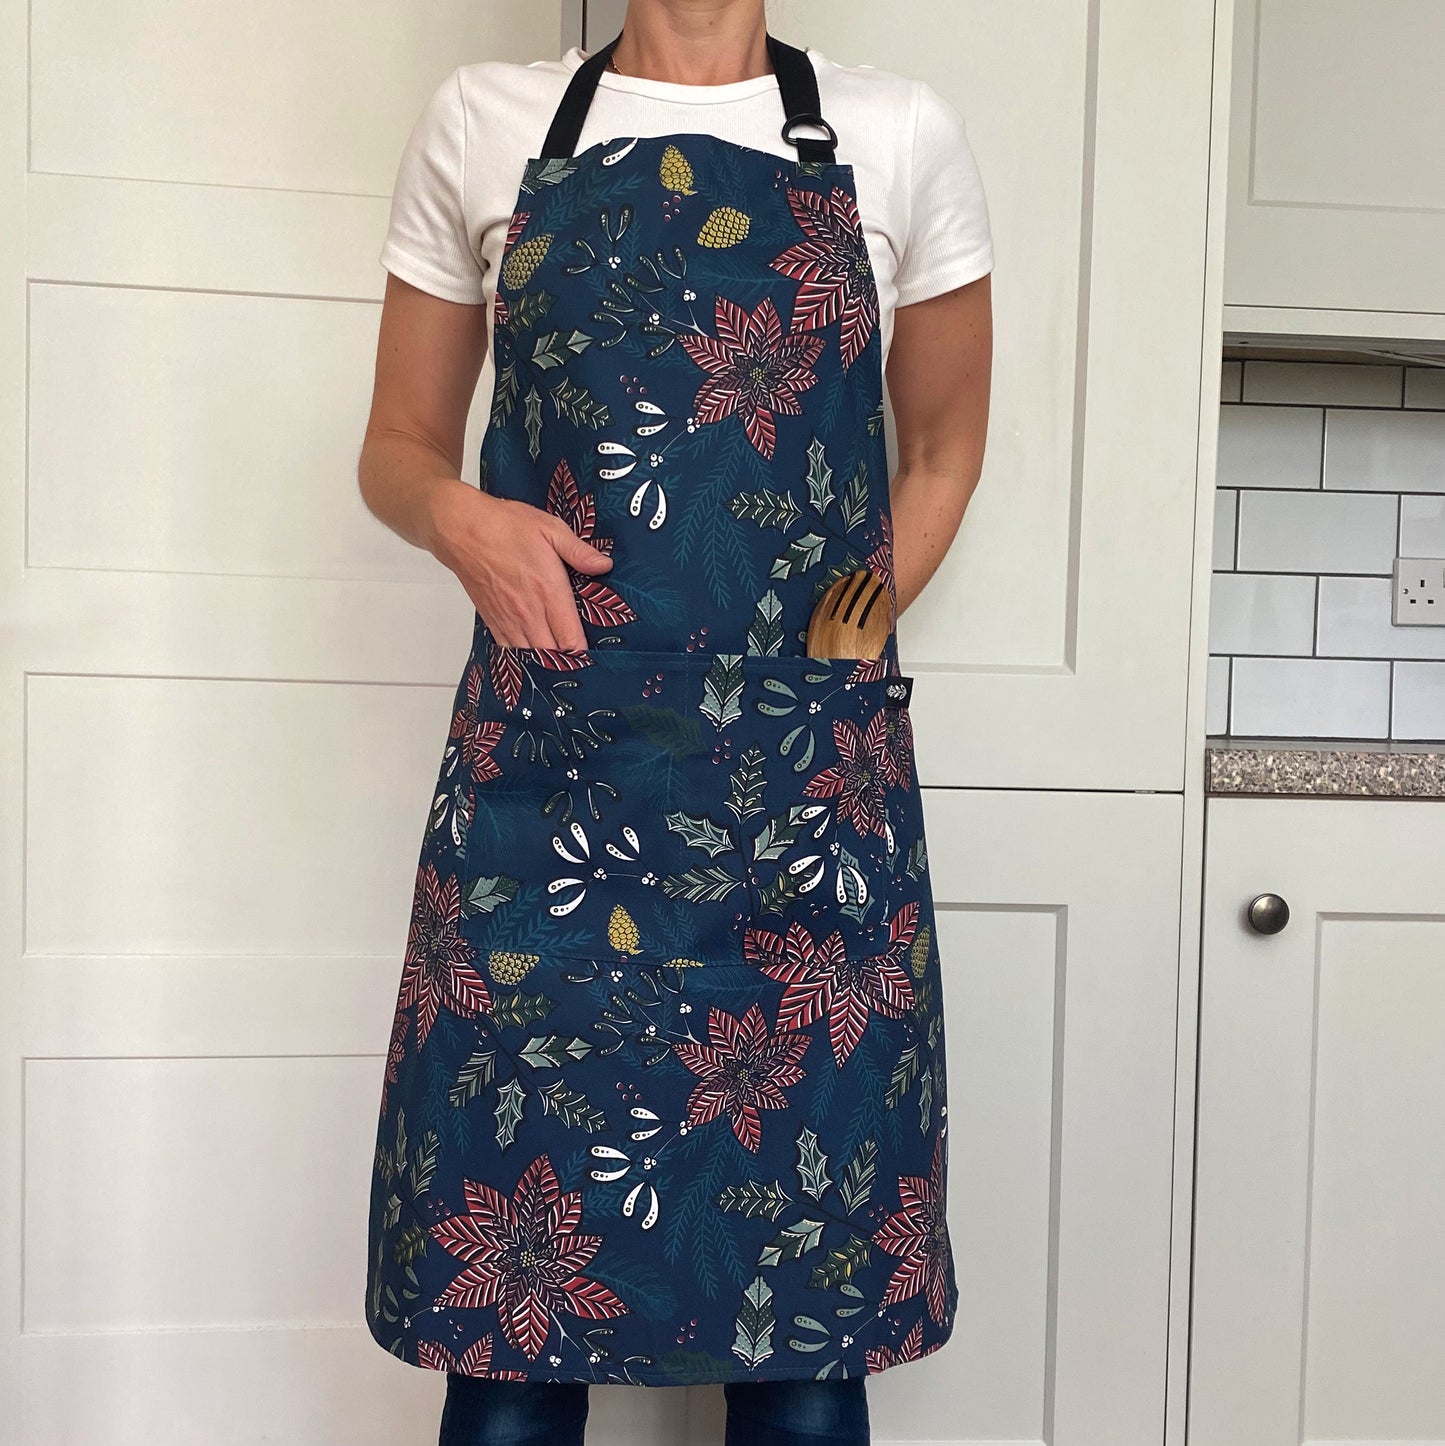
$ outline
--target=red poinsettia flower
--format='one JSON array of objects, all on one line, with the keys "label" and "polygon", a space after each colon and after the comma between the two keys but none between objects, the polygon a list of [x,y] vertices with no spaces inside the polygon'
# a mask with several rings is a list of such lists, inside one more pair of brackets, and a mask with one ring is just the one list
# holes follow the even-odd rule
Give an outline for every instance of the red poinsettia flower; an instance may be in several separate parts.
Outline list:
[{"label": "red poinsettia flower", "polygon": [[781,1028],[770,1037],[761,1008],[754,1002],[740,1019],[715,1006],[710,1009],[708,1023],[710,1045],[688,1040],[674,1045],[675,1054],[699,1078],[687,1101],[689,1125],[708,1123],[726,1111],[738,1142],[756,1153],[761,1138],[760,1109],[786,1109],[789,1103],[782,1091],[801,1080],[805,1074],[799,1063],[810,1041],[806,1034]]},{"label": "red poinsettia flower", "polygon": [[834,1060],[841,1068],[861,1039],[872,1012],[899,1018],[914,1005],[912,980],[899,962],[900,946],[881,956],[851,959],[840,932],[835,931],[818,943],[798,921],[792,921],[784,934],[749,926],[744,931],[743,954],[767,976],[786,985],[778,1010],[779,1025],[800,1029],[827,1015]]},{"label": "red poinsettia flower", "polygon": [[[594,495],[581,492],[566,460],[562,459],[554,470],[548,489],[547,510],[563,519],[580,539],[610,556],[614,539],[594,536],[596,524],[596,508]],[[610,627],[635,620],[635,610],[605,581],[568,568],[582,620],[599,626]]]},{"label": "red poinsettia flower", "polygon": [[890,1366],[919,1359],[922,1355],[922,1321],[921,1316],[900,1343],[896,1349],[885,1346],[867,1349],[865,1353],[866,1368],[869,1373],[880,1371]]},{"label": "red poinsettia flower", "polygon": [[385,1070],[381,1097],[380,1112],[381,1117],[385,1118],[388,1106],[388,1094],[390,1085],[397,1084],[399,1067],[405,1056],[405,1038],[410,1019],[404,1009],[398,1004],[394,1017]]},{"label": "red poinsettia flower", "polygon": [[930,1177],[902,1176],[898,1182],[901,1209],[889,1217],[874,1235],[875,1244],[899,1259],[883,1295],[884,1306],[896,1304],[923,1291],[931,1319],[942,1326],[946,1307],[947,1273],[950,1254],[945,1214],[943,1171],[943,1136],[936,1136]]},{"label": "red poinsettia flower", "polygon": [[434,864],[428,863],[417,871],[416,902],[411,922],[399,997],[401,1007],[416,1006],[418,1048],[424,1044],[441,1006],[468,1016],[489,1010],[491,1002],[487,985],[474,966],[477,951],[459,934],[460,890],[456,876],[439,877]]},{"label": "red poinsettia flower", "polygon": [[879,320],[879,307],[871,262],[854,196],[835,186],[830,194],[788,186],[787,195],[790,208],[805,237],[772,261],[772,268],[801,283],[794,306],[794,326],[800,330],[815,330],[841,319],[840,346],[843,368],[847,369],[867,345]]},{"label": "red poinsettia flower", "polygon": [[763,457],[772,459],[776,441],[775,414],[801,415],[802,409],[798,394],[816,384],[817,376],[811,369],[824,348],[820,337],[786,332],[771,299],[764,299],[753,313],[720,295],[715,301],[716,338],[688,332],[678,338],[688,355],[709,374],[695,395],[694,412],[699,423],[713,423],[738,412],[750,441]]},{"label": "red poinsettia flower", "polygon": [[883,762],[887,730],[886,709],[880,709],[864,730],[850,719],[838,718],[833,723],[834,740],[839,761],[810,778],[803,791],[808,798],[837,798],[839,815],[848,819],[859,834],[874,833],[886,839],[885,792],[893,767]]},{"label": "red poinsettia flower", "polygon": [[423,1341],[418,1344],[417,1352],[419,1364],[427,1368],[496,1379],[522,1381],[529,1379],[527,1373],[511,1370],[491,1371],[492,1337],[490,1333],[478,1339],[457,1359],[447,1346],[439,1342]]},{"label": "red poinsettia flower", "polygon": [[500,776],[501,769],[492,756],[494,748],[504,735],[505,723],[495,720],[481,721],[479,716],[482,690],[482,669],[475,663],[468,668],[465,684],[465,703],[455,713],[450,730],[450,738],[459,740],[463,765],[472,782],[484,782]]},{"label": "red poinsettia flower", "polygon": [[579,1273],[602,1245],[603,1236],[577,1233],[581,1218],[581,1192],[564,1192],[545,1152],[528,1165],[510,1199],[483,1181],[462,1180],[467,1212],[434,1223],[428,1231],[446,1250],[468,1264],[437,1298],[439,1304],[473,1309],[495,1304],[506,1341],[531,1361],[541,1352],[559,1310],[595,1321],[627,1313],[628,1307],[611,1289]]}]

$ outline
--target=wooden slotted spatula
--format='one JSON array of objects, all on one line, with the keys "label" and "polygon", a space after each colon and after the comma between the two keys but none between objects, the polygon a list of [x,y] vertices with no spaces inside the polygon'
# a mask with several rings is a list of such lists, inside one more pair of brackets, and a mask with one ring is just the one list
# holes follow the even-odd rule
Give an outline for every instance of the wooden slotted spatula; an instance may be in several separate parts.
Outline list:
[{"label": "wooden slotted spatula", "polygon": [[891,597],[883,580],[865,566],[835,582],[818,601],[811,616],[806,639],[808,656],[871,659],[881,656],[893,626]]}]

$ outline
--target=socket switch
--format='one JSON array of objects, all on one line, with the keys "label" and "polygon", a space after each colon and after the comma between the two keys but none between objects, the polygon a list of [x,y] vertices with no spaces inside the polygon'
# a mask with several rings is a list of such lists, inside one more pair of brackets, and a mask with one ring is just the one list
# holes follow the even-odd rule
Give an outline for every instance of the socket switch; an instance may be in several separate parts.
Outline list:
[{"label": "socket switch", "polygon": [[1396,625],[1445,625],[1445,559],[1396,557],[1394,571],[1392,622]]}]

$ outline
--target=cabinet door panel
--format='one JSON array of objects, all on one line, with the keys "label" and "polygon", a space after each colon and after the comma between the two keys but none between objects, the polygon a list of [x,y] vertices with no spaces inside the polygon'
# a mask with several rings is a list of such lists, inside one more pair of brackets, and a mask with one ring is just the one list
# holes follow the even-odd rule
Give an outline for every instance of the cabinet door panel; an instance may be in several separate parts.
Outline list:
[{"label": "cabinet door panel", "polygon": [[[1400,335],[1438,336],[1445,305],[1445,174],[1438,161],[1445,148],[1445,115],[1439,103],[1440,56],[1445,53],[1445,11],[1433,0],[1237,0],[1234,37],[1224,298],[1231,329],[1312,330],[1308,317],[1291,327],[1289,310],[1417,313],[1413,325],[1401,316],[1395,323]],[[1338,316],[1325,329],[1375,334],[1368,317]]]},{"label": "cabinet door panel", "polygon": [[[1181,811],[1179,798],[1020,791],[926,790],[925,802],[946,1014],[949,1223],[961,1295],[954,1338],[936,1355],[869,1378],[873,1431],[879,1442],[1158,1446],[1163,1437],[1170,1248]],[[693,1387],[690,1438],[713,1443],[721,1439],[721,1392]]]},{"label": "cabinet door panel", "polygon": [[[1438,1085],[1445,1069],[1445,803],[1434,801],[1214,798],[1208,804],[1189,1436],[1192,1446],[1281,1446],[1352,1439],[1435,1442],[1445,1439],[1445,1392],[1438,1367],[1445,1328],[1445,1239],[1439,1227],[1445,1191],[1445,1102]],[[1289,904],[1290,921],[1277,935],[1258,935],[1243,922],[1241,907],[1261,892],[1278,893]]]}]

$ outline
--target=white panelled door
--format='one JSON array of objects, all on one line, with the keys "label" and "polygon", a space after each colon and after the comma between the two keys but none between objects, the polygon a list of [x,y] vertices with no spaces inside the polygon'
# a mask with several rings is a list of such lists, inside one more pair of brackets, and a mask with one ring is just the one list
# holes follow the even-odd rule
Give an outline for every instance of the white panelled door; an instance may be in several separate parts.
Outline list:
[{"label": "white panelled door", "polygon": [[[0,8],[0,448],[0,608],[0,1433],[4,1446],[382,1446],[435,1439],[443,1379],[387,1357],[364,1328],[365,1213],[381,1077],[429,791],[470,634],[471,606],[452,577],[368,516],[355,486],[384,276],[377,262],[398,155],[426,95],[460,60],[554,56],[563,37],[560,5],[256,0],[204,7],[181,0],[6,0]],[[604,1440],[661,1428],[673,1403],[648,1396]]]}]

